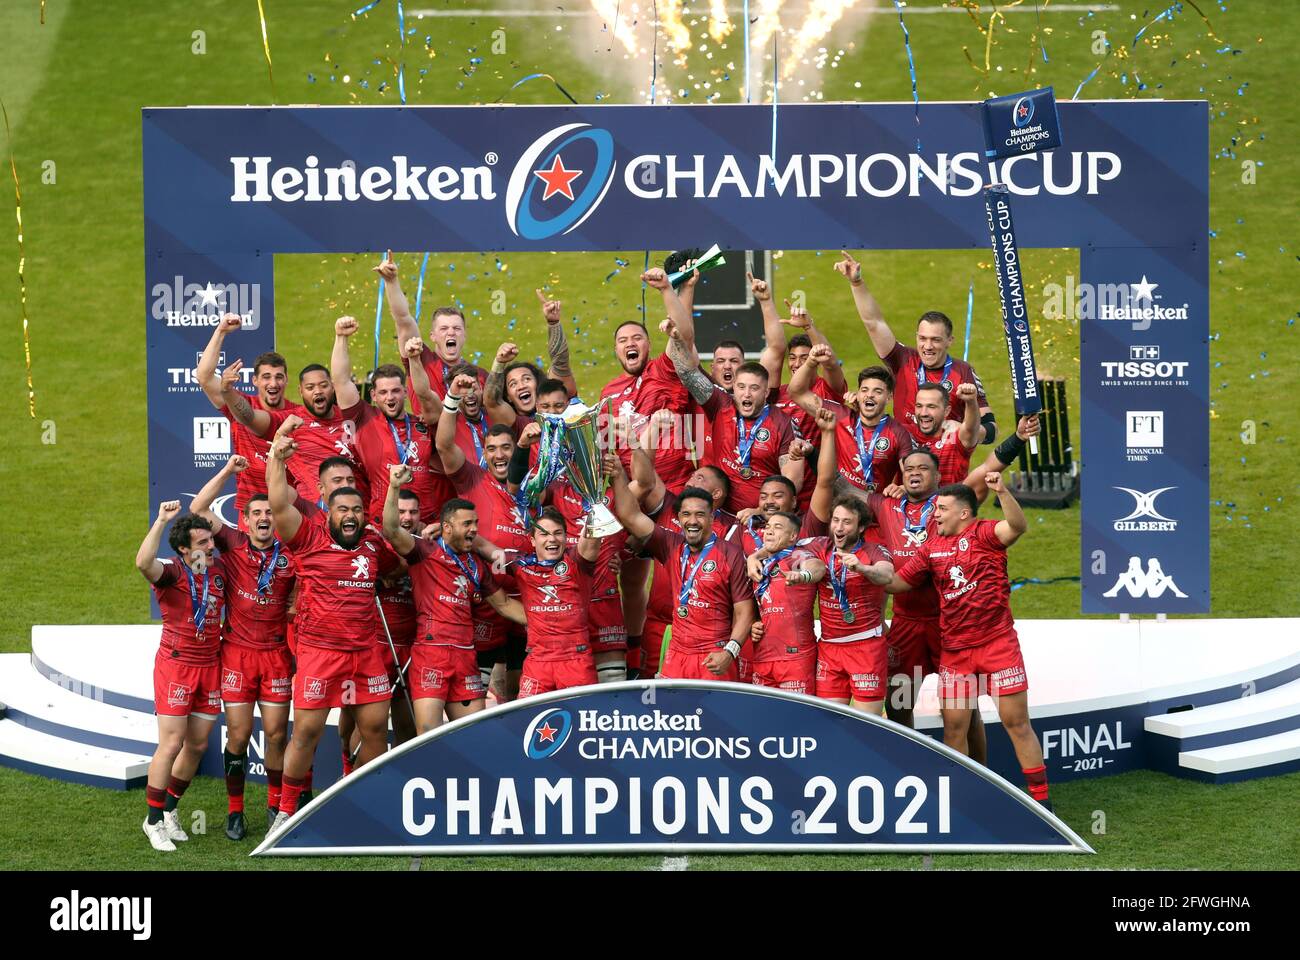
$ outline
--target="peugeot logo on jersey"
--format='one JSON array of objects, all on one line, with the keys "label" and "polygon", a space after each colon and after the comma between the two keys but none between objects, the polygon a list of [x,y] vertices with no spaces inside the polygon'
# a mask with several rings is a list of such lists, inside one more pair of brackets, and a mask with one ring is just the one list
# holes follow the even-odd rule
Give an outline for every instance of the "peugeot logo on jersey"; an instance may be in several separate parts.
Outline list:
[{"label": "peugeot logo on jersey", "polygon": [[548,708],[537,715],[526,728],[523,739],[523,748],[526,756],[536,760],[547,759],[555,754],[564,746],[574,727],[570,712],[561,708]]}]

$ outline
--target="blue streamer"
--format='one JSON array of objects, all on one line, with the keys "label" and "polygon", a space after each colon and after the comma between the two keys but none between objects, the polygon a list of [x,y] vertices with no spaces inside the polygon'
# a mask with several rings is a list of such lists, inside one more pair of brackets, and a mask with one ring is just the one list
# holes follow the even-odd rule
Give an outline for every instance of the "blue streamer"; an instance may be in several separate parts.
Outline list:
[{"label": "blue streamer", "polygon": [[[404,48],[405,44],[404,12],[402,0],[397,0],[396,7],[399,32],[399,46]],[[399,59],[398,68],[398,85],[400,101],[403,105],[407,103],[404,82],[404,59]],[[401,57],[401,51],[398,56]]]},{"label": "blue streamer", "polygon": [[778,34],[773,34],[773,60],[774,64],[773,73],[772,116],[771,160],[774,172],[776,167],[777,129],[778,87],[779,83],[778,64]]},{"label": "blue streamer", "polygon": [[749,30],[750,26],[749,7],[749,0],[744,0],[743,6],[744,26],[744,61],[745,77],[744,90],[746,103],[751,103],[750,68],[750,41]]},{"label": "blue streamer", "polygon": [[1033,585],[1048,585],[1066,582],[1081,582],[1081,578],[1077,576],[1063,576],[1044,579],[1029,577],[1018,577],[1013,579],[1010,584],[1010,591],[1013,592],[1026,586]]},{"label": "blue streamer", "polygon": [[380,3],[382,0],[373,0],[371,2],[358,9],[352,14],[352,18],[354,19],[368,12]]},{"label": "blue streamer", "polygon": [[[650,87],[650,104],[653,105],[655,101],[655,92],[657,76],[657,40],[659,25],[657,10],[657,0],[653,0],[653,15],[654,19],[653,26],[652,49],[652,73]],[[643,292],[643,303],[644,301],[644,290]]]},{"label": "blue streamer", "polygon": [[[898,16],[900,25],[904,38],[904,43],[907,56],[914,104],[916,126],[920,127],[918,84],[912,49],[910,45],[910,34],[904,22],[900,0],[893,0]],[[918,132],[916,143],[918,153],[922,150]]]},{"label": "blue streamer", "polygon": [[1044,42],[1042,38],[1041,14],[1037,0],[1035,0],[1035,9],[1037,24],[1037,30],[1040,40],[1040,49],[1044,63],[1050,63],[1047,55]]},{"label": "blue streamer", "polygon": [[1174,13],[1182,12],[1182,2],[1176,2],[1163,11],[1147,24],[1142,27],[1135,36],[1130,48],[1136,45],[1137,41],[1142,37],[1149,28],[1162,20],[1170,19]]},{"label": "blue streamer", "polygon": [[973,280],[972,278],[968,292],[968,298],[966,324],[965,343],[963,351],[963,359],[965,362],[968,358],[971,336],[973,312]]},{"label": "blue streamer", "polygon": [[379,279],[377,304],[374,331],[374,354],[375,358],[373,367],[377,368],[379,364],[380,342],[380,335],[383,305],[384,301],[384,281],[381,276]]},{"label": "blue streamer", "polygon": [[1094,78],[1109,55],[1111,46],[1108,38],[1103,37],[1103,41],[1105,45],[1106,53],[1102,59],[1086,78],[1080,83],[1071,100],[1077,100],[1080,93],[1084,86]]},{"label": "blue streamer", "polygon": [[418,277],[417,294],[414,318],[418,323],[420,317],[422,296],[426,270],[430,255],[427,251],[423,257]]}]

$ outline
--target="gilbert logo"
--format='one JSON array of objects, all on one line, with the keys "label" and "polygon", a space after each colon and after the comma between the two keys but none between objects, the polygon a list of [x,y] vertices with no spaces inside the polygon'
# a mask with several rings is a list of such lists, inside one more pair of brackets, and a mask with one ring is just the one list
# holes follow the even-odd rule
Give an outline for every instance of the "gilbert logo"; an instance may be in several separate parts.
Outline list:
[{"label": "gilbert logo", "polygon": [[174,276],[172,283],[156,283],[152,289],[152,315],[154,319],[165,320],[168,327],[215,327],[224,312],[237,313],[241,318],[243,330],[257,330],[260,326],[260,283],[246,283],[213,284],[209,279],[205,284],[187,283],[180,274]]},{"label": "gilbert logo", "polygon": [[148,940],[151,936],[151,897],[83,897],[75,888],[68,897],[58,897],[51,900],[50,930],[58,932],[130,932],[134,940]]}]

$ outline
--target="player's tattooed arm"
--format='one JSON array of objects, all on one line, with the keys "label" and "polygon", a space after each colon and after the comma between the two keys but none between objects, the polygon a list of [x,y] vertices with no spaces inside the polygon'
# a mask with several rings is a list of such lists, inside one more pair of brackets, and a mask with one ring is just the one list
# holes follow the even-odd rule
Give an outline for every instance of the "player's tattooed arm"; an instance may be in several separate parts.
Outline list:
[{"label": "player's tattooed arm", "polygon": [[335,340],[331,355],[331,379],[335,388],[336,402],[340,410],[355,406],[360,400],[360,393],[352,378],[352,367],[349,348],[349,338],[359,330],[359,325],[354,317],[345,316],[338,319],[335,324]]},{"label": "player's tattooed arm", "polygon": [[216,513],[211,510],[212,503],[220,494],[229,478],[243,472],[248,466],[248,459],[239,455],[232,455],[221,469],[217,471],[192,500],[189,508],[191,513],[206,518],[212,526],[213,535],[218,533],[224,525]]},{"label": "player's tattooed arm", "polygon": [[997,522],[994,532],[1004,546],[1011,546],[1026,532],[1028,527],[1026,518],[1016,498],[1006,486],[1002,474],[998,472],[989,472],[984,478],[989,490],[996,495],[1003,513],[1003,519]]},{"label": "player's tattooed arm", "polygon": [[195,373],[197,381],[212,404],[219,409],[223,405],[221,381],[217,374],[217,369],[225,337],[230,333],[241,329],[242,321],[238,315],[230,312],[223,314],[198,361]]},{"label": "player's tattooed arm", "polygon": [[571,397],[579,396],[578,386],[572,370],[568,344],[562,322],[561,301],[547,298],[539,288],[537,293],[547,325],[547,334],[548,354],[550,358],[550,375],[564,383]]},{"label": "player's tattooed arm", "polygon": [[881,560],[872,564],[861,567],[862,575],[875,585],[882,586],[888,585],[892,581],[894,574],[894,564],[888,560]]},{"label": "player's tattooed arm", "polygon": [[418,324],[410,312],[408,301],[399,282],[396,264],[392,260],[391,251],[387,251],[384,260],[377,266],[371,269],[384,279],[384,291],[395,325],[398,344],[404,343],[412,337],[421,337]]},{"label": "player's tattooed arm", "polygon": [[[780,473],[792,482],[797,490],[802,489],[806,465],[803,454],[796,455],[788,452],[781,455],[778,462]],[[793,441],[791,447],[795,443],[801,443],[801,441]]]},{"label": "player's tattooed arm", "polygon": [[242,360],[237,359],[222,372],[220,380],[220,393],[221,403],[217,406],[224,405],[234,419],[259,437],[264,437],[270,432],[272,424],[271,416],[267,411],[253,408],[247,396],[238,389],[242,367]]},{"label": "player's tattooed arm", "polygon": [[806,362],[799,367],[792,376],[788,388],[790,398],[804,411],[815,417],[822,408],[822,399],[812,391],[813,382],[816,378],[819,365],[833,360],[833,354],[828,345],[819,344],[812,348]]},{"label": "player's tattooed arm", "polygon": [[410,467],[404,464],[392,464],[389,468],[389,483],[383,507],[382,522],[382,533],[400,556],[405,557],[415,548],[415,541],[411,534],[401,527],[399,511],[399,495],[402,485],[411,483],[412,473]]},{"label": "player's tattooed arm", "polygon": [[518,599],[508,597],[503,589],[499,589],[485,599],[499,614],[517,624],[527,626],[527,619],[525,609]]},{"label": "player's tattooed arm", "polygon": [[420,418],[427,426],[436,427],[439,411],[442,401],[433,390],[426,371],[420,359],[423,348],[423,341],[417,336],[409,339],[402,344],[401,351],[403,356],[409,360],[409,375],[408,379],[412,392],[417,399],[420,406]]},{"label": "player's tattooed arm", "polygon": [[715,388],[715,384],[701,368],[693,347],[688,348],[675,332],[675,327],[667,322],[666,329],[669,335],[667,353],[674,365],[675,372],[694,400],[701,405],[707,403]]},{"label": "player's tattooed arm", "polygon": [[163,533],[169,523],[179,515],[181,508],[179,500],[163,502],[160,506],[157,517],[142,542],[136,557],[136,567],[151,584],[157,582],[164,572],[165,565],[157,556],[161,543]]},{"label": "player's tattooed arm", "polygon": [[831,516],[834,497],[834,484],[838,471],[836,419],[832,411],[822,408],[815,415],[816,424],[820,432],[821,442],[817,464],[817,478],[810,504],[810,509],[815,517],[823,523],[829,523]]},{"label": "player's tattooed arm", "polygon": [[295,491],[287,481],[286,460],[294,454],[297,446],[292,434],[303,421],[296,415],[291,415],[282,424],[275,434],[267,460],[266,475],[268,498],[277,532],[282,540],[287,543],[294,539],[302,523],[302,515],[294,505]]},{"label": "player's tattooed arm", "polygon": [[885,320],[882,310],[862,279],[860,264],[847,251],[841,250],[843,259],[834,264],[834,269],[849,280],[856,308],[878,356],[883,359],[892,351],[897,341]]},{"label": "player's tattooed arm", "polygon": [[483,404],[490,420],[494,423],[503,423],[510,426],[516,422],[517,414],[513,407],[504,399],[505,383],[505,368],[517,358],[519,349],[514,342],[504,342],[499,347],[485,382],[483,392]]}]

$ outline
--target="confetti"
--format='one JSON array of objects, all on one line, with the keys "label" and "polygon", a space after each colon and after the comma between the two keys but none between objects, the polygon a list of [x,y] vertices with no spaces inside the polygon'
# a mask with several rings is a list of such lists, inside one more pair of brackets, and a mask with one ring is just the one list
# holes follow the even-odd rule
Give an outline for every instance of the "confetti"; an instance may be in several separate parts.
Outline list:
[{"label": "confetti", "polygon": [[17,225],[17,236],[19,252],[18,273],[22,322],[29,414],[34,420],[36,397],[33,383],[30,338],[29,330],[30,324],[27,308],[27,290],[25,282],[25,256],[24,233],[22,219],[22,202],[20,182],[13,150],[12,137],[6,109],[0,100],[0,113],[3,117],[7,141],[10,149],[10,165],[15,191],[15,213]]}]

